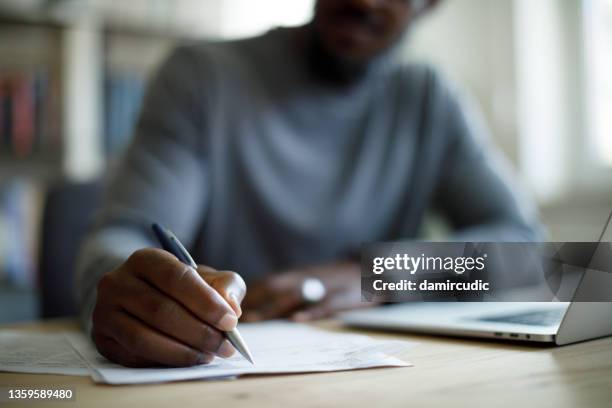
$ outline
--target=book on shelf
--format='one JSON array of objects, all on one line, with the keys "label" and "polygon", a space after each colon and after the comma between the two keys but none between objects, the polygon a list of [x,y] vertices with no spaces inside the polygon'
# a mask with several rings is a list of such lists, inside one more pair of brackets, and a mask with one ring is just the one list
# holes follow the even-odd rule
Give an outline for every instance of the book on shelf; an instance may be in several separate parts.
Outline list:
[{"label": "book on shelf", "polygon": [[35,183],[24,178],[15,178],[0,184],[0,283],[4,286],[29,289],[36,287],[38,278],[37,269],[37,260],[39,233],[39,223],[42,212],[42,204],[43,196],[42,189]]},{"label": "book on shelf", "polygon": [[50,101],[48,89],[48,77],[44,71],[36,71],[32,73],[20,72],[0,72],[0,151],[6,156],[10,156],[19,159],[26,158],[36,153],[49,149],[57,148],[58,140],[53,136],[51,131],[52,127],[48,119]]}]

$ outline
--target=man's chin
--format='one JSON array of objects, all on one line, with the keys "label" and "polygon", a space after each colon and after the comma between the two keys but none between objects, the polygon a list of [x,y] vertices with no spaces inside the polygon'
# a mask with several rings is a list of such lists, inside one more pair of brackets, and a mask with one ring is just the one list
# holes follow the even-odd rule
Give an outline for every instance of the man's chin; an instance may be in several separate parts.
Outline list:
[{"label": "man's chin", "polygon": [[338,65],[347,67],[348,68],[357,68],[367,66],[372,60],[376,58],[377,53],[373,52],[367,48],[356,46],[353,44],[346,42],[342,42],[338,43],[329,44],[326,51]]},{"label": "man's chin", "polygon": [[346,37],[330,35],[319,35],[315,43],[317,46],[313,49],[318,52],[313,55],[315,66],[324,71],[323,74],[335,77],[349,79],[357,77],[366,70],[368,66],[378,55],[370,46],[362,41],[354,41]]},{"label": "man's chin", "polygon": [[376,52],[372,50],[372,47],[367,46],[363,41],[347,37],[343,38],[335,38],[329,41],[328,42],[328,52],[337,60],[347,64],[354,65],[352,64],[359,65],[366,64],[376,57]]}]

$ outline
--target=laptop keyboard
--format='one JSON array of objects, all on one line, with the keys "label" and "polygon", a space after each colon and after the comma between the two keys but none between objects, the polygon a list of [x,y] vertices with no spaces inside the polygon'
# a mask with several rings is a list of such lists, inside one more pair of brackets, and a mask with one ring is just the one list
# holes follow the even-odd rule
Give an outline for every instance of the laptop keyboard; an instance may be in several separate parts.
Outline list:
[{"label": "laptop keyboard", "polygon": [[527,325],[534,326],[548,326],[560,323],[566,310],[564,309],[556,309],[552,310],[546,310],[513,314],[512,315],[496,316],[483,317],[478,319],[484,321]]}]

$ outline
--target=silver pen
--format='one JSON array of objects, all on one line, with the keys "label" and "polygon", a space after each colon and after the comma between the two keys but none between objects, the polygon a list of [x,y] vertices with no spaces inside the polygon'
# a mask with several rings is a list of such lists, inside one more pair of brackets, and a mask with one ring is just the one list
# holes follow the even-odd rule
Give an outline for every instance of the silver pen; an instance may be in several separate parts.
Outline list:
[{"label": "silver pen", "polygon": [[[162,233],[168,238],[181,253],[180,254],[176,254],[180,260],[193,268],[197,271],[197,265],[187,250],[172,232],[156,224],[153,228],[154,231],[160,240],[163,246],[165,246],[163,240],[159,235]],[[242,356],[252,364],[254,364],[252,356],[245,342],[236,327],[232,330],[224,333],[229,341]]]}]

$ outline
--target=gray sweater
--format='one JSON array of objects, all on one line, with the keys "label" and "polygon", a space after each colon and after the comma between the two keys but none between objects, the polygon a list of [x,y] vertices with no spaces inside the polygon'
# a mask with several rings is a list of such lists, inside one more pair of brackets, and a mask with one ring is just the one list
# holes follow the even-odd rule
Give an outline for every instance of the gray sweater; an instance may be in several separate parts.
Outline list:
[{"label": "gray sweater", "polygon": [[539,239],[534,209],[513,184],[513,179],[500,156],[489,146],[479,118],[433,70],[423,66],[399,64],[387,54],[372,64],[360,79],[347,85],[324,80],[309,68],[308,54],[292,45],[293,29],[277,29],[257,38],[229,42],[199,43],[178,48],[165,62],[150,85],[132,143],[108,189],[102,209],[81,253],[77,276],[77,289],[84,317],[88,321],[95,300],[97,280],[139,248],[157,246],[149,227],[155,221],[174,231],[201,264],[239,272],[248,283],[267,274],[302,265],[321,263],[356,255],[362,242],[415,239],[421,235],[424,216],[430,209],[443,215],[455,230],[452,240],[475,241],[522,241]]}]

